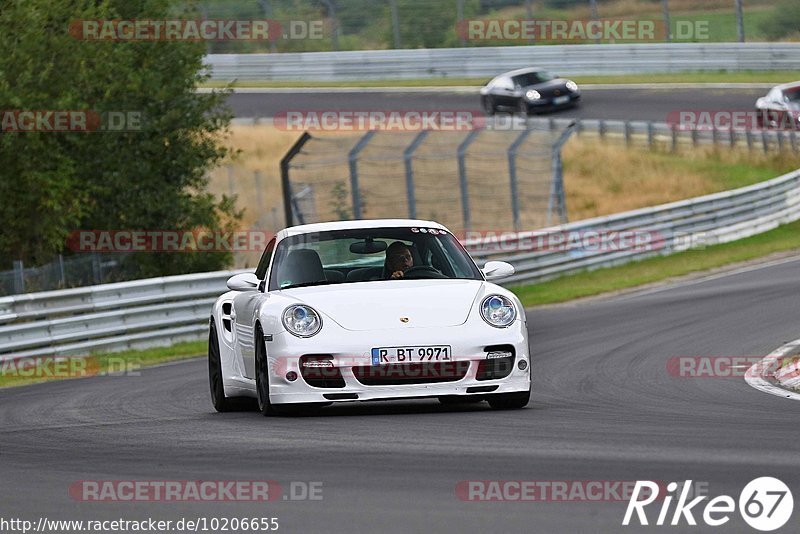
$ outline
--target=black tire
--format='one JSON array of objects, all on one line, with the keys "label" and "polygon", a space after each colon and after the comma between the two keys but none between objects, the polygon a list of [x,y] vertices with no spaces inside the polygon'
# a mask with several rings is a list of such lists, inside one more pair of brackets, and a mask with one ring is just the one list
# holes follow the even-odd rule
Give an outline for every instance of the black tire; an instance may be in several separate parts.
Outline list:
[{"label": "black tire", "polygon": [[438,399],[441,404],[446,405],[476,404],[481,402],[485,400],[485,397],[480,395],[474,396],[463,396],[454,395],[450,396],[439,396]]},{"label": "black tire", "polygon": [[492,116],[496,114],[497,110],[491,97],[492,96],[484,96],[482,99],[482,105],[484,113],[488,116]]},{"label": "black tire", "polygon": [[212,403],[217,412],[226,412],[231,411],[235,408],[233,400],[225,396],[222,376],[221,359],[219,344],[215,324],[212,318],[210,325],[208,347],[209,381]]},{"label": "black tire", "polygon": [[497,394],[488,396],[487,399],[491,407],[496,410],[511,410],[524,408],[529,402],[531,393],[530,388],[528,391],[520,392]]},{"label": "black tire", "polygon": [[260,325],[256,330],[255,351],[255,367],[257,400],[258,410],[262,415],[267,416],[278,415],[281,411],[269,401],[269,369],[264,338]]}]

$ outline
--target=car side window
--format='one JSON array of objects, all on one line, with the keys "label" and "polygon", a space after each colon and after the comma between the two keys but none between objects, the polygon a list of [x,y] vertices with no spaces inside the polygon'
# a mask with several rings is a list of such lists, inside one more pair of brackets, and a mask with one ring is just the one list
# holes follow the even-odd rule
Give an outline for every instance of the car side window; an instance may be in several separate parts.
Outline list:
[{"label": "car side window", "polygon": [[499,79],[496,84],[496,87],[500,89],[510,89],[508,90],[514,89],[514,84],[512,80],[509,78],[506,77]]},{"label": "car side window", "polygon": [[257,268],[255,272],[256,275],[259,280],[264,280],[266,276],[270,261],[272,257],[276,242],[274,237],[268,244],[260,260]]}]

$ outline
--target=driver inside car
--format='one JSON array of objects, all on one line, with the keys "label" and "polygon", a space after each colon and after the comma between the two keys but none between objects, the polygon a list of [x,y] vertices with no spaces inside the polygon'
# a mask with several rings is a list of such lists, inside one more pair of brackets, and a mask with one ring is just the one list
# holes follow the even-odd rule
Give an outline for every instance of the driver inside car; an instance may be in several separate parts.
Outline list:
[{"label": "driver inside car", "polygon": [[386,249],[386,262],[385,260],[386,272],[389,279],[403,279],[406,271],[414,265],[412,254],[408,246],[401,242],[395,241]]}]

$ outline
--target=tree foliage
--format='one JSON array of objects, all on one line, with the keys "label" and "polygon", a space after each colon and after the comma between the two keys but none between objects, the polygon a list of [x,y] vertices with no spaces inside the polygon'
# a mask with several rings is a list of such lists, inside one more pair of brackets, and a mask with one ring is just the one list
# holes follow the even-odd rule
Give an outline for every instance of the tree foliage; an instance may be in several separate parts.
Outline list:
[{"label": "tree foliage", "polygon": [[[46,261],[63,250],[67,236],[75,230],[156,230],[231,229],[238,216],[232,198],[217,199],[207,192],[207,171],[227,155],[222,143],[231,116],[223,104],[227,93],[199,94],[194,90],[203,77],[204,44],[188,42],[125,42],[81,40],[69,34],[70,22],[87,19],[160,19],[195,16],[189,13],[175,13],[168,0],[6,0],[0,9],[0,110],[90,110],[94,112],[131,112],[141,114],[141,126],[128,125],[127,131],[77,132],[33,132],[0,134],[0,228],[0,255],[8,261],[20,258],[28,264]],[[220,268],[230,261],[230,254],[143,254],[133,254],[132,275],[144,276]]]}]

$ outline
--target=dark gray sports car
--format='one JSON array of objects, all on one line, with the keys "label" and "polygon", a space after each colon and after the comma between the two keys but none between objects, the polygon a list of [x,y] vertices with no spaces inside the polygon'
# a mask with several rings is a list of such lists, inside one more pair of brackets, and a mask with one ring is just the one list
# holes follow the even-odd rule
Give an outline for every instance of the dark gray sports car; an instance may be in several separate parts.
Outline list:
[{"label": "dark gray sports car", "polygon": [[576,83],[571,80],[559,78],[545,71],[533,68],[527,68],[504,73],[491,80],[486,86],[481,89],[481,99],[484,112],[491,115],[499,111],[518,112],[528,114],[575,106],[580,101],[581,93]]}]

